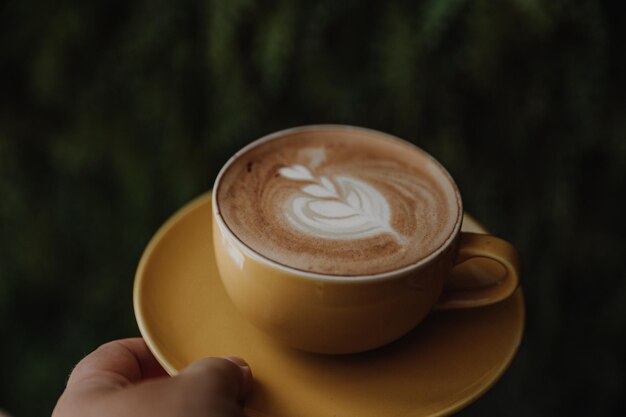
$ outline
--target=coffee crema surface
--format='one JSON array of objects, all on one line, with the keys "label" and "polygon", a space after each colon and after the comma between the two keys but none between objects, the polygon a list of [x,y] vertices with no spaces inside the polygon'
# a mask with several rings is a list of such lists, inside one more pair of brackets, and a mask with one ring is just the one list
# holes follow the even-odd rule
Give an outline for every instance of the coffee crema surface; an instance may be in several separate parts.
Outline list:
[{"label": "coffee crema surface", "polygon": [[412,145],[395,138],[366,130],[323,129],[290,133],[266,140],[237,154],[222,174],[216,197],[219,212],[224,222],[234,235],[253,251],[280,264],[300,270],[328,275],[351,276],[373,275],[396,270],[415,263],[431,254],[444,244],[453,232],[461,209],[456,187],[445,171],[427,155]]}]

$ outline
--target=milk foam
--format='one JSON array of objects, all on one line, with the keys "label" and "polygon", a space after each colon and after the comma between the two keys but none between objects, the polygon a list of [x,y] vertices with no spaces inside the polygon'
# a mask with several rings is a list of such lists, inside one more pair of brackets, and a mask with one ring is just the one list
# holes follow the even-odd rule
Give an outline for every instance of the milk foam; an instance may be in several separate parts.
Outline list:
[{"label": "milk foam", "polygon": [[[391,225],[391,210],[385,197],[374,187],[363,181],[347,176],[335,176],[332,180],[325,176],[315,177],[307,167],[300,165],[295,165],[291,167],[280,168],[279,172],[282,176],[305,184],[286,203],[283,207],[284,215],[294,227],[306,234],[324,239],[347,240],[371,237],[381,233],[388,233],[401,242],[407,240],[396,232]],[[318,155],[323,155],[325,150],[321,149]]]},{"label": "milk foam", "polygon": [[404,142],[361,132],[346,137],[345,132],[333,134],[333,130],[268,141],[237,157],[224,173],[217,194],[217,202],[225,223],[242,242],[258,253],[277,262],[294,268],[313,272],[338,275],[368,275],[394,270],[418,261],[438,249],[452,232],[460,211],[456,190],[445,172],[425,154]]}]

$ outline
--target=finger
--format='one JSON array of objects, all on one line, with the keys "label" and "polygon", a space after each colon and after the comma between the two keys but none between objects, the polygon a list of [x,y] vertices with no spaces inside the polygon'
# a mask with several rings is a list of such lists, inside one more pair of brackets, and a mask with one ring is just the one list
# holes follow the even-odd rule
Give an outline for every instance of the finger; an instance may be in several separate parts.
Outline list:
[{"label": "finger", "polygon": [[104,344],[81,360],[72,373],[68,381],[68,389],[75,385],[82,384],[88,381],[92,386],[100,386],[112,389],[121,388],[144,379],[167,375],[158,363],[141,338],[128,339],[118,340]]},{"label": "finger", "polygon": [[163,368],[152,353],[146,344],[143,338],[137,337],[139,338],[131,338],[119,340],[136,358],[141,370],[141,380],[159,377],[168,376],[168,373]]},{"label": "finger", "polygon": [[[82,361],[72,375],[68,387],[57,404],[52,417],[70,416],[107,415],[122,417],[166,416],[207,417],[246,417],[241,402],[252,386],[252,374],[248,365],[243,359],[235,357],[225,358],[208,358],[194,363],[186,368],[174,378],[155,378],[120,389],[122,387],[136,381],[141,370],[140,359],[135,358],[135,369],[130,371],[136,351],[133,347],[127,347],[124,341],[104,345]],[[94,414],[94,410],[106,410],[106,414]],[[123,377],[126,382],[120,382],[119,377]]]},{"label": "finger", "polygon": [[197,361],[193,363],[186,368],[176,377],[188,381],[204,393],[209,399],[222,399],[233,402],[237,402],[241,401],[247,397],[251,390],[253,382],[252,372],[248,364],[242,358],[230,356],[225,358],[208,358]]},{"label": "finger", "polygon": [[226,358],[207,358],[193,363],[172,378],[154,379],[116,392],[109,396],[104,396],[106,403],[108,415],[120,417],[157,416],[216,417],[245,417],[242,401],[252,385],[252,374],[248,365],[243,359],[236,357]]},{"label": "finger", "polygon": [[252,390],[253,382],[253,377],[251,369],[248,363],[242,358],[235,356],[226,356],[224,358],[238,365],[242,373],[242,380],[240,388],[240,399],[244,399],[249,396]]}]

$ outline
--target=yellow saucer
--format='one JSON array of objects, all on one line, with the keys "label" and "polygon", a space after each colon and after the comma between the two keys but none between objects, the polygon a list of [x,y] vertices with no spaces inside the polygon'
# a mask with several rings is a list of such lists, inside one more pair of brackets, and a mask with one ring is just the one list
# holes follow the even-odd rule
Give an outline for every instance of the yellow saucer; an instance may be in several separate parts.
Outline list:
[{"label": "yellow saucer", "polygon": [[[251,364],[255,378],[254,390],[246,405],[246,412],[251,417],[383,417],[387,416],[406,417],[447,415],[469,404],[493,385],[512,361],[522,337],[524,321],[524,304],[520,288],[509,300],[488,307],[433,313],[413,331],[398,341],[374,351],[352,355],[332,356],[304,353],[277,344],[244,320],[235,309],[224,291],[215,266],[211,236],[211,199],[209,192],[199,197],[180,210],[161,227],[145,250],[136,273],[134,292],[134,309],[139,328],[150,349],[168,373],[173,374],[201,357],[233,355],[241,356]],[[466,216],[462,230],[485,231],[472,219]]]}]

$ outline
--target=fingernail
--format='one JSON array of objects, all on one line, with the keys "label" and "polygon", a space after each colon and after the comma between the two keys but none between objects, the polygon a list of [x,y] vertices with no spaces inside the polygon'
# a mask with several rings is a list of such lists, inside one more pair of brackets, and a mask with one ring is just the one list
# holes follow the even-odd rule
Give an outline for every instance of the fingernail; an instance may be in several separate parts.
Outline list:
[{"label": "fingernail", "polygon": [[224,359],[226,359],[242,367],[249,367],[249,366],[246,361],[242,358],[237,356],[225,356]]},{"label": "fingernail", "polygon": [[251,369],[249,365],[243,358],[236,356],[225,356],[224,359],[228,360],[234,363],[240,367],[242,374],[242,382],[240,399],[243,399],[249,395],[252,389],[252,384],[253,378]]}]

